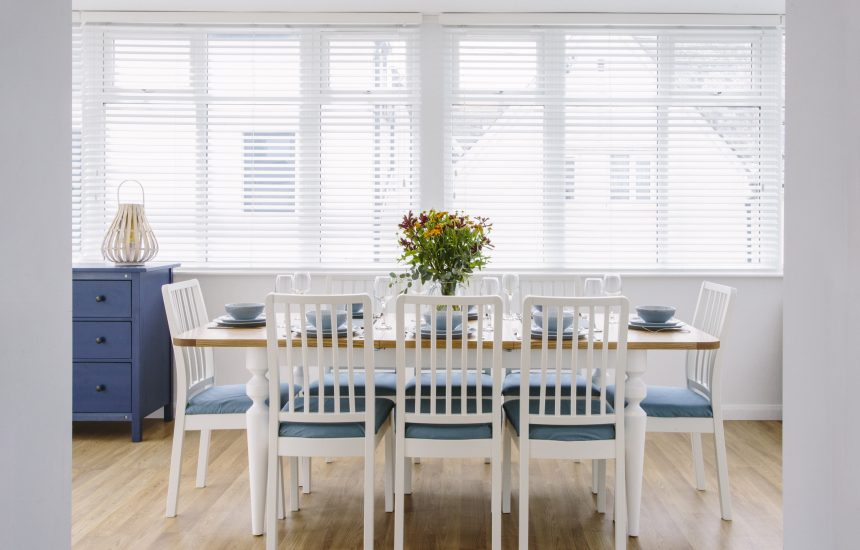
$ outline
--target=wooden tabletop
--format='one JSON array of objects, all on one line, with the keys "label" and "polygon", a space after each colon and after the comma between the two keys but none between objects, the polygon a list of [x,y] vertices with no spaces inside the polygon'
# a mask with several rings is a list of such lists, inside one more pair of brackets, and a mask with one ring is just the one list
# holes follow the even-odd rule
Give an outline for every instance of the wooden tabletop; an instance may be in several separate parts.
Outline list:
[{"label": "wooden tabletop", "polygon": [[[681,330],[652,332],[632,329],[628,330],[628,350],[694,350],[717,349],[721,343],[714,336],[685,324]],[[173,339],[173,343],[178,346],[207,347],[263,347],[267,345],[265,327],[255,328],[222,328],[211,324],[183,333]],[[503,349],[515,350],[529,347],[529,341],[523,342],[520,321],[505,321],[504,322]],[[375,332],[374,347],[378,349],[394,349],[396,345],[396,329],[383,330],[376,328]],[[609,349],[616,348],[616,335],[617,325],[610,324]],[[467,341],[469,348],[477,348],[478,341],[477,334],[471,334]],[[280,347],[286,347],[286,328],[279,330]],[[352,338],[356,347],[363,347],[365,341],[357,335]],[[415,337],[410,335],[406,340],[407,347],[414,348],[416,343]],[[481,347],[492,348],[492,342],[485,339],[492,335],[485,335]],[[299,346],[302,340],[293,333],[293,346]],[[451,347],[458,348],[462,347],[462,341],[454,339]],[[586,341],[578,340],[579,349],[585,349],[587,345]],[[421,340],[423,347],[430,347],[430,342],[426,338]],[[445,346],[445,339],[440,339],[437,344],[440,348]],[[331,339],[324,339],[324,346],[330,347]],[[567,340],[562,346],[569,348],[573,342]],[[341,345],[345,345],[346,337],[339,337]],[[531,347],[537,347],[541,341],[534,340]],[[595,348],[599,350],[603,342],[595,342]],[[357,318],[355,326],[360,326],[361,320]],[[550,337],[550,347],[554,347],[555,343]]]}]

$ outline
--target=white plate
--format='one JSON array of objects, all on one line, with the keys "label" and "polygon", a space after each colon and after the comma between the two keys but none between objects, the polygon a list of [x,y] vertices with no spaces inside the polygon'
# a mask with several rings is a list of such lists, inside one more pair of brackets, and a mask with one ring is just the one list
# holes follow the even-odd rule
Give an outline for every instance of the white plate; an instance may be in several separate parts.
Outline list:
[{"label": "white plate", "polygon": [[[429,327],[422,327],[421,332],[420,330],[422,339],[428,339],[432,337],[431,328]],[[461,339],[462,335],[462,330],[461,332],[460,327],[456,327],[452,336],[452,340]],[[437,340],[442,339],[447,339],[447,332],[442,330],[437,330],[436,336]],[[473,327],[469,327],[467,330],[467,337],[472,335],[476,333],[476,329]]]},{"label": "white plate", "polygon": [[669,328],[679,328],[685,325],[683,322],[673,318],[664,323],[650,323],[645,321],[638,317],[634,317],[629,320],[629,326],[640,328],[660,328],[664,329]]}]

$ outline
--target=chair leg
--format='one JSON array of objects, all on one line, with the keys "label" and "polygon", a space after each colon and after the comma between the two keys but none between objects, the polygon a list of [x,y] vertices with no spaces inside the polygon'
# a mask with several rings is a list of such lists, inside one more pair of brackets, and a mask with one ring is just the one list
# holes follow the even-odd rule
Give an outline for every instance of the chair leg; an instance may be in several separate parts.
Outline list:
[{"label": "chair leg", "polygon": [[592,463],[592,493],[596,495],[599,493],[599,478],[597,460],[593,458]]},{"label": "chair leg", "polygon": [[502,538],[502,480],[503,476],[501,451],[498,444],[500,435],[503,439],[505,434],[497,434],[493,449],[493,455],[491,459],[491,511],[492,539],[491,545],[493,550],[501,550]]},{"label": "chair leg", "polygon": [[280,520],[285,519],[285,496],[284,485],[283,462],[282,458],[279,455],[277,468],[278,472],[277,491],[278,491],[277,508],[277,518]]},{"label": "chair leg", "polygon": [[409,458],[404,458],[404,493],[410,495],[412,494],[412,460]]},{"label": "chair leg", "polygon": [[692,455],[694,471],[695,486],[697,490],[702,491],[706,490],[706,484],[704,470],[704,464],[702,448],[701,433],[695,432],[691,434]]},{"label": "chair leg", "polygon": [[364,550],[373,550],[374,546],[374,483],[375,461],[375,435],[371,433],[365,436],[364,477],[364,508],[363,512],[364,518]]},{"label": "chair leg", "polygon": [[277,453],[277,446],[270,443],[270,447],[268,452],[267,469],[267,484],[265,514],[265,542],[267,550],[276,550],[278,545],[277,498],[276,484],[280,481],[279,468],[279,462],[280,458]]},{"label": "chair leg", "polygon": [[502,513],[510,513],[511,507],[511,473],[512,468],[511,451],[512,437],[508,428],[503,429],[502,454]]},{"label": "chair leg", "polygon": [[617,448],[617,453],[615,461],[615,493],[614,506],[615,528],[615,546],[616,550],[625,550],[627,547],[627,508],[626,485],[625,463],[624,452],[622,448]]},{"label": "chair leg", "polygon": [[289,457],[290,471],[290,511],[299,511],[299,466],[298,468],[299,458],[295,457]]},{"label": "chair leg", "polygon": [[529,538],[528,534],[529,526],[529,475],[530,455],[529,442],[527,438],[521,436],[519,446],[519,468],[520,472],[519,479],[519,549],[525,549],[529,548]]},{"label": "chair leg", "polygon": [[207,473],[208,459],[208,455],[211,437],[211,429],[202,429],[200,432],[196,485],[197,488],[205,487],[205,482]]},{"label": "chair leg", "polygon": [[385,511],[388,512],[393,512],[394,508],[394,474],[395,446],[393,429],[390,429],[384,437],[384,449],[385,453],[384,476]]},{"label": "chair leg", "polygon": [[597,506],[598,513],[606,513],[606,459],[600,459],[595,461],[597,466],[596,470],[598,479]]},{"label": "chair leg", "polygon": [[175,419],[168,484],[167,500],[166,505],[166,517],[175,517],[177,512],[178,502],[178,492],[181,469],[181,456],[185,433],[184,426],[184,414],[179,414]]},{"label": "chair leg", "polygon": [[715,449],[719,489],[720,495],[721,515],[724,520],[732,520],[731,501],[731,490],[729,478],[724,428],[722,420],[715,417],[714,424]]},{"label": "chair leg", "polygon": [[303,493],[308,495],[311,491],[311,479],[312,461],[311,457],[300,457],[300,471],[301,479],[300,483],[303,489]]},{"label": "chair leg", "polygon": [[398,434],[395,446],[395,455],[394,466],[395,472],[394,495],[394,550],[402,550],[404,545],[404,505],[405,483],[405,473],[411,464],[407,464],[407,459],[404,455],[404,442],[402,436]]}]

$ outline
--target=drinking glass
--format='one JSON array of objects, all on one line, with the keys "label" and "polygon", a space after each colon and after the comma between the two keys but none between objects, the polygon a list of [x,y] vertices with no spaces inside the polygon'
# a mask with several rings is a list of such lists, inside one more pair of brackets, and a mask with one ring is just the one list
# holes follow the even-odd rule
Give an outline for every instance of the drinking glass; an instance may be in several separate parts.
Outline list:
[{"label": "drinking glass", "polygon": [[397,282],[389,276],[378,276],[374,278],[373,293],[377,308],[374,314],[375,323],[378,321],[377,328],[387,330],[393,328],[385,321],[385,313],[387,306],[395,292],[392,285]]},{"label": "drinking glass", "polygon": [[515,307],[514,300],[514,295],[519,289],[519,278],[517,274],[513,273],[508,273],[503,275],[502,284],[507,300],[507,306],[508,310],[505,319],[512,320],[517,319],[516,312],[518,308]]},{"label": "drinking glass", "polygon": [[622,283],[620,274],[616,273],[608,273],[604,275],[603,282],[603,287],[605,295],[610,296],[620,296],[622,292]]},{"label": "drinking glass", "polygon": [[584,284],[584,296],[589,297],[599,297],[604,295],[603,278],[586,278]]},{"label": "drinking glass", "polygon": [[294,287],[297,294],[303,295],[308,293],[311,289],[311,277],[310,273],[305,271],[306,272],[297,272],[294,277]]},{"label": "drinking glass", "polygon": [[284,293],[291,294],[295,292],[294,281],[293,275],[283,274],[285,275],[279,275],[276,277],[275,288],[275,292],[280,293]]},{"label": "drinking glass", "polygon": [[[484,296],[500,296],[500,283],[498,277],[484,277],[481,282],[480,290],[480,294]],[[493,310],[493,306],[486,306],[486,317],[491,322],[485,323],[484,328],[485,332],[492,332],[493,330],[492,320]]]}]

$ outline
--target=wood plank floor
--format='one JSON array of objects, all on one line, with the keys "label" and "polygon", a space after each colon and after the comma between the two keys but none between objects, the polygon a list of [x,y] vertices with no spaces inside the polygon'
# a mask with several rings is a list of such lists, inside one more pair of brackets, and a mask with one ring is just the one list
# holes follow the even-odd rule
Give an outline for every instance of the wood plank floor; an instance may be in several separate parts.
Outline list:
[{"label": "wood plank floor", "polygon": [[[127,424],[75,423],[73,443],[73,546],[77,549],[122,548],[263,549],[264,537],[251,537],[245,437],[243,430],[213,433],[207,488],[194,488],[197,436],[191,432],[186,438],[178,517],[170,519],[163,517],[173,424],[154,420],[145,422],[144,442],[131,444]],[[713,438],[703,435],[708,491],[700,492],[693,488],[689,438],[681,434],[648,434],[640,537],[628,539],[628,547],[659,550],[744,548],[761,549],[782,548],[782,513],[781,422],[726,422],[734,511],[734,521],[721,521],[713,456]],[[414,469],[414,494],[406,500],[406,539],[408,548],[488,548],[490,468],[479,460],[426,460]],[[532,461],[530,535],[532,548],[612,548],[612,495],[610,490],[607,514],[598,514],[590,488],[590,463],[547,461]],[[302,496],[302,509],[279,523],[280,548],[332,549],[361,547],[362,538],[362,476],[360,459],[338,459],[328,465],[321,459],[313,460],[314,493]],[[375,533],[376,548],[393,547],[393,515],[383,512],[381,454],[378,463]],[[517,474],[514,468],[512,514],[503,517],[504,548],[517,548]]]}]

